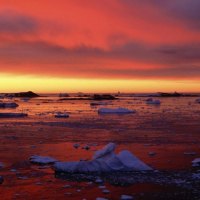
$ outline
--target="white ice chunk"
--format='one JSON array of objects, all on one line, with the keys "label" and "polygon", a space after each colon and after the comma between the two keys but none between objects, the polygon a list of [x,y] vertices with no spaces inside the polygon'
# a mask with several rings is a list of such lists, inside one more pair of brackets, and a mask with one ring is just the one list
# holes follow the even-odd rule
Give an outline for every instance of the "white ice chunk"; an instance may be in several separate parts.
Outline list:
[{"label": "white ice chunk", "polygon": [[46,164],[52,164],[56,162],[57,162],[57,160],[51,157],[45,156],[41,156],[36,155],[32,156],[29,158],[30,162],[37,164],[45,165]]},{"label": "white ice chunk", "polygon": [[192,165],[193,167],[197,167],[200,166],[200,158],[197,158],[192,161]]},{"label": "white ice chunk", "polygon": [[104,147],[100,150],[96,151],[93,156],[93,159],[96,159],[107,156],[108,155],[113,154],[114,150],[115,152],[116,144],[112,143],[110,143]]},{"label": "white ice chunk", "polygon": [[55,113],[55,118],[69,118],[69,115],[66,113],[57,113],[56,115]]},{"label": "white ice chunk", "polygon": [[120,108],[102,108],[98,109],[98,113],[101,114],[129,114],[137,112],[134,110],[130,110],[126,108],[122,108],[118,107]]},{"label": "white ice chunk", "polygon": [[116,145],[112,143],[107,144],[104,148],[100,150],[95,153],[92,160],[88,161],[83,161],[63,162],[59,162],[55,163],[54,168],[56,172],[75,173],[91,173],[96,172],[100,173],[105,172],[105,173],[112,172],[136,171],[153,170],[150,167],[140,160],[138,158],[128,151],[121,151],[117,156],[114,152]]},{"label": "white ice chunk", "polygon": [[156,99],[157,100],[155,100],[151,98],[150,98],[146,100],[146,103],[152,105],[160,105],[161,103],[161,101]]},{"label": "white ice chunk", "polygon": [[133,197],[129,195],[121,195],[121,198],[119,199],[124,200],[133,200]]},{"label": "white ice chunk", "polygon": [[152,170],[153,169],[140,160],[134,155],[128,151],[126,150],[122,151],[116,156],[119,158],[119,159],[127,169],[131,170],[136,171]]}]

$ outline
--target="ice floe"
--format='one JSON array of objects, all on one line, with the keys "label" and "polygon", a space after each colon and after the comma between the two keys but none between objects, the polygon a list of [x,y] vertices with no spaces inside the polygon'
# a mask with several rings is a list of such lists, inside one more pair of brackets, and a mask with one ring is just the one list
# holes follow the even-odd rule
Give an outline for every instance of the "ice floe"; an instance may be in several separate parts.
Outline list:
[{"label": "ice floe", "polygon": [[200,98],[198,99],[195,100],[196,103],[200,103]]},{"label": "ice floe", "polygon": [[56,172],[72,173],[99,173],[118,172],[138,171],[142,171],[151,170],[153,169],[140,160],[130,152],[126,150],[119,152],[119,154],[115,154],[114,151],[116,147],[117,146],[113,143],[109,143],[109,144],[104,147],[104,148],[100,150],[95,153],[92,160],[88,161],[80,161],[60,162],[56,162],[54,166],[54,168]]},{"label": "ice floe", "polygon": [[0,118],[15,118],[26,117],[29,115],[25,113],[0,113]]},{"label": "ice floe", "polygon": [[69,118],[69,115],[66,113],[56,113],[55,116],[55,118]]},{"label": "ice floe", "polygon": [[146,101],[147,104],[154,105],[160,105],[161,103],[161,101],[156,99],[150,98],[149,97]]},{"label": "ice floe", "polygon": [[53,164],[56,162],[57,162],[57,160],[51,157],[47,156],[43,156],[33,155],[35,156],[31,156],[29,159],[31,163],[38,164],[42,165]]},{"label": "ice floe", "polygon": [[17,103],[13,102],[9,103],[10,102],[1,102],[0,104],[0,108],[15,108],[19,106]]},{"label": "ice floe", "polygon": [[101,114],[129,114],[137,112],[134,110],[130,110],[126,108],[122,108],[118,107],[120,108],[102,108],[98,109],[98,113]]},{"label": "ice floe", "polygon": [[120,200],[133,200],[133,197],[129,195],[121,195],[121,196]]},{"label": "ice floe", "polygon": [[200,158],[197,158],[192,161],[192,166],[195,167],[200,167]]}]

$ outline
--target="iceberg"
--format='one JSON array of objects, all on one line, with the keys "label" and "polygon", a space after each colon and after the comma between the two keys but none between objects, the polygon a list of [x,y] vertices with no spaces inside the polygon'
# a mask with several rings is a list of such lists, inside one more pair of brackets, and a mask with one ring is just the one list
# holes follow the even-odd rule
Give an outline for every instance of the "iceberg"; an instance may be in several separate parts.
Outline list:
[{"label": "iceberg", "polygon": [[130,110],[126,108],[122,108],[118,107],[120,108],[102,108],[98,109],[98,113],[101,114],[129,114],[137,112],[134,110]]},{"label": "iceberg", "polygon": [[160,100],[155,100],[151,98],[147,99],[146,102],[147,104],[156,105],[160,105],[161,104]]},{"label": "iceberg", "polygon": [[142,171],[152,170],[152,168],[147,165],[130,152],[126,150],[119,152],[119,154],[115,154],[115,150],[116,146],[114,143],[110,143],[107,145],[102,149],[94,153],[93,157],[91,160],[87,161],[79,161],[61,162],[57,162],[54,164],[54,168],[55,172],[64,173],[99,173],[120,172]]}]

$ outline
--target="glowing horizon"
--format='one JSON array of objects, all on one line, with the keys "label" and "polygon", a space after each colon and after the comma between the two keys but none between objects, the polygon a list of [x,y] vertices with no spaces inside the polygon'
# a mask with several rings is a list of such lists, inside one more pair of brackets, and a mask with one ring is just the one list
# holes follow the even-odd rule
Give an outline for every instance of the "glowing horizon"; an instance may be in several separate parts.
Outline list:
[{"label": "glowing horizon", "polygon": [[[56,93],[65,92],[74,93],[81,92],[90,93],[101,92],[116,93],[119,91],[123,93],[129,92],[131,93],[138,92],[136,93],[149,92],[176,92],[174,91],[181,92],[199,92],[199,90],[195,90],[200,83],[200,81],[191,81],[187,80],[183,81],[155,80],[113,80],[99,79],[101,80],[95,79],[69,79],[48,77],[48,78],[43,77],[29,76],[19,76],[8,74],[0,74],[0,93],[13,92],[20,92],[24,91],[31,90],[38,93]],[[176,90],[171,89],[175,84]],[[149,86],[149,88],[146,88],[147,83]],[[102,84],[105,87],[102,90]],[[185,90],[181,89],[184,84],[184,89]],[[7,85],[8,89],[4,86]],[[115,88],[112,86],[115,85]]]},{"label": "glowing horizon", "polygon": [[131,91],[136,92],[154,92],[158,91],[171,92],[175,91],[186,92],[200,92],[200,16],[199,12],[200,0],[170,0],[166,1],[148,0],[139,1],[135,0],[62,0],[44,0],[38,1],[28,0],[0,0],[0,91],[9,91],[29,90],[47,92],[55,92],[66,89],[63,85],[67,85],[66,91],[76,92],[80,91],[101,92]]}]

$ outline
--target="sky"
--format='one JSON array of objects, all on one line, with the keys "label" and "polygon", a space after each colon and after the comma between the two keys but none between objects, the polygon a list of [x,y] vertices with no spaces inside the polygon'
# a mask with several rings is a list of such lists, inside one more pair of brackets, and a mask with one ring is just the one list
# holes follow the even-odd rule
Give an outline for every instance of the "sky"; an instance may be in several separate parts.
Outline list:
[{"label": "sky", "polygon": [[17,0],[0,0],[0,92],[32,90],[38,92],[115,92],[153,92],[162,91],[171,92],[175,91],[186,92],[200,92],[200,0],[194,0],[111,0]]}]

